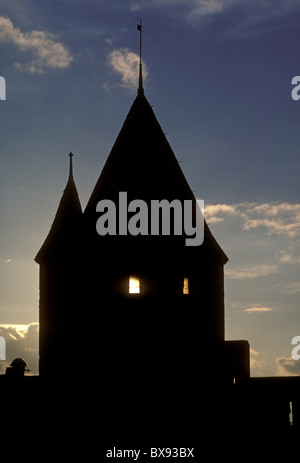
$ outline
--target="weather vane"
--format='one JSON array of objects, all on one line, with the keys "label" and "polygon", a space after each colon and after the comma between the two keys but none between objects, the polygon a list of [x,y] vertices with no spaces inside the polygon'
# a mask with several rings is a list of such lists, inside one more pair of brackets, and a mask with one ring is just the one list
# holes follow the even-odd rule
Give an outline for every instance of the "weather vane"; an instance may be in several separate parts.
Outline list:
[{"label": "weather vane", "polygon": [[70,158],[69,172],[69,176],[72,177],[73,175],[73,168],[72,157],[74,156],[72,152],[71,151],[68,155]]},{"label": "weather vane", "polygon": [[140,18],[140,24],[137,25],[137,28],[140,33],[140,52],[139,71],[139,83],[138,94],[140,94],[144,92],[143,88],[142,69],[142,33],[144,33],[143,28],[144,30],[144,26],[142,26],[142,18]]}]

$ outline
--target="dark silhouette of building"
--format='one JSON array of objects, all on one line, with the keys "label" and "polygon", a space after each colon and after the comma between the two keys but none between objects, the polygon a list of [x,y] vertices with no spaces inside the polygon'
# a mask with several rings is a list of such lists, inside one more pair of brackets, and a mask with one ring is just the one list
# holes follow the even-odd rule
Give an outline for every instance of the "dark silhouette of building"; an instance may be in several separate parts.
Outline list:
[{"label": "dark silhouette of building", "polygon": [[[165,426],[182,430],[182,423],[191,422],[191,416],[200,414],[209,429],[217,429],[225,437],[224,429],[230,432],[262,426],[269,429],[290,429],[290,403],[297,403],[298,378],[264,379],[250,378],[249,345],[247,341],[226,341],[224,330],[224,266],[228,259],[204,222],[204,240],[200,246],[185,246],[186,235],[164,234],[133,236],[124,232],[102,236],[97,233],[96,223],[100,215],[96,208],[99,201],[109,200],[118,206],[120,192],[127,192],[127,204],[137,199],[144,201],[151,210],[151,200],[192,201],[195,221],[196,200],[182,172],[178,162],[144,94],[141,67],[138,92],[84,211],[82,211],[73,177],[72,156],[71,152],[69,178],[50,232],[36,258],[40,266],[40,377],[51,378],[54,372],[66,381],[74,376],[76,370],[81,367],[91,378],[101,374],[101,387],[110,403],[107,414],[107,420],[116,413],[126,421],[131,414],[145,416],[158,428],[157,417],[164,410]],[[79,339],[73,336],[87,313],[95,328],[94,336],[87,339]],[[130,292],[130,279],[135,285],[134,293]],[[67,364],[60,361],[67,357]],[[117,208],[117,230],[119,225]],[[190,436],[193,426],[189,425]]]},{"label": "dark silhouette of building", "polygon": [[[145,96],[140,79],[138,94],[125,121],[84,211],[82,212],[73,176],[71,152],[69,178],[50,232],[36,258],[40,266],[40,376],[52,376],[54,364],[60,375],[70,376],[65,364],[59,365],[58,360],[65,356],[90,369],[99,355],[113,383],[116,375],[126,376],[129,385],[137,375],[148,383],[157,379],[149,372],[156,371],[160,379],[160,388],[169,387],[182,389],[187,377],[177,372],[189,371],[188,387],[195,387],[202,376],[231,383],[249,376],[249,347],[247,341],[226,343],[224,329],[224,266],[228,259],[204,222],[204,242],[199,246],[186,246],[186,235],[139,235],[121,234],[101,236],[96,232],[96,223],[100,214],[96,211],[99,200],[110,200],[118,206],[120,192],[127,192],[127,204],[137,199],[145,201],[150,212],[152,200],[179,200],[182,205],[188,200],[192,202],[196,213],[196,199],[187,182],[172,150]],[[76,351],[74,352],[74,333],[86,312],[92,314],[93,322],[99,329],[99,336],[92,340],[76,340]],[[134,278],[139,286],[139,293],[130,293],[130,278]],[[215,357],[220,359],[219,366],[215,367]]]},{"label": "dark silhouette of building", "polygon": [[[84,211],[81,206],[73,176],[72,152],[70,156],[69,177],[50,231],[35,259],[40,267],[40,373],[38,381],[27,378],[26,394],[39,393],[39,423],[53,420],[62,433],[66,426],[78,436],[85,429],[90,441],[99,439],[93,416],[101,417],[101,436],[106,448],[117,439],[146,439],[149,446],[159,445],[157,438],[167,438],[169,442],[161,441],[161,446],[187,445],[198,446],[197,456],[205,454],[229,456],[244,444],[248,446],[250,432],[254,429],[259,438],[257,448],[263,444],[265,436],[287,436],[291,445],[299,425],[297,411],[299,407],[299,378],[250,378],[249,343],[244,340],[226,341],[224,329],[224,266],[228,259],[204,221],[204,238],[201,246],[186,246],[187,233],[163,235],[161,228],[157,234],[139,234],[135,236],[125,232],[100,236],[95,227],[100,214],[97,210],[98,201],[109,200],[119,206],[120,191],[127,194],[127,203],[142,199],[151,211],[151,200],[192,201],[194,224],[196,219],[196,199],[187,182],[172,150],[144,94],[141,63],[138,92]],[[83,324],[89,324],[89,337],[84,338]],[[211,449],[212,439],[216,439],[220,448]],[[117,207],[116,222],[117,230],[121,222]],[[128,212],[128,220],[136,211]],[[270,455],[268,444],[264,448]],[[293,411],[293,427],[290,419]]]}]

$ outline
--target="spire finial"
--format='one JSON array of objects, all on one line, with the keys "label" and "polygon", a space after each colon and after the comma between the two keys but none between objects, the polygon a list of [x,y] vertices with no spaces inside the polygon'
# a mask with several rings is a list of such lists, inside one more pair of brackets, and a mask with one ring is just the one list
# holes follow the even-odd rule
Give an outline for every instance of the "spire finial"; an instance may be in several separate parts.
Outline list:
[{"label": "spire finial", "polygon": [[69,173],[69,177],[73,177],[73,164],[72,160],[73,154],[71,151],[68,155],[70,158]]},{"label": "spire finial", "polygon": [[137,25],[137,29],[139,30],[140,34],[140,52],[139,71],[139,81],[138,94],[144,94],[143,84],[142,69],[142,36],[143,30],[141,29],[145,26],[142,26],[142,18],[140,18],[140,24]]}]

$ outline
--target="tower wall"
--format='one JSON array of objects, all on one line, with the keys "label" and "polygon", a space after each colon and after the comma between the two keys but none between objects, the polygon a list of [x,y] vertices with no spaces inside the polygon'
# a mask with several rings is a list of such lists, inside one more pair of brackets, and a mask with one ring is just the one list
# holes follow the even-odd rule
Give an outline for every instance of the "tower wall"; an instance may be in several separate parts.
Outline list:
[{"label": "tower wall", "polygon": [[40,303],[39,318],[40,322],[39,347],[40,356],[39,363],[39,370],[41,376],[53,377],[55,375],[74,375],[76,360],[75,360],[81,350],[79,328],[84,312],[82,308],[82,296],[81,292],[82,276],[74,261],[68,262],[48,262],[40,265]]}]

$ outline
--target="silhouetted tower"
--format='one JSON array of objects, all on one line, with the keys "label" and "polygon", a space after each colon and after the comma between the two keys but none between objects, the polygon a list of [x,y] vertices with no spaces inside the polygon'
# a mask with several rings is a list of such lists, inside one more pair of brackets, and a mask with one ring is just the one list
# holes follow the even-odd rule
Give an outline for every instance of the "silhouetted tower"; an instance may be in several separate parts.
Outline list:
[{"label": "silhouetted tower", "polygon": [[[142,63],[140,59],[138,92],[84,211],[82,212],[73,178],[71,152],[69,179],[50,232],[36,259],[40,266],[40,373],[47,376],[67,356],[69,368],[60,364],[62,375],[75,374],[68,370],[83,367],[90,375],[102,371],[104,383],[109,387],[117,385],[122,377],[122,387],[135,388],[137,379],[154,387],[190,391],[192,387],[196,389],[204,382],[208,384],[216,379],[226,378],[226,367],[230,364],[229,380],[241,370],[234,359],[238,350],[240,359],[247,354],[247,345],[242,347],[234,343],[225,349],[224,334],[224,266],[228,259],[204,221],[204,242],[199,246],[186,246],[186,235],[162,234],[162,229],[155,235],[150,233],[152,200],[180,201],[183,206],[186,200],[193,202],[193,220],[195,221],[196,199],[187,182],[176,158],[144,94],[142,72]],[[148,205],[148,234],[130,235],[126,226],[119,230],[120,193],[126,193],[127,204],[138,199]],[[103,200],[111,200],[116,206],[117,233],[100,236],[95,228],[101,213],[97,212],[97,204]],[[80,334],[86,331],[79,328],[85,321],[89,327],[87,338]],[[126,211],[128,221],[137,211]],[[245,375],[249,371],[246,364]],[[231,358],[228,362],[228,351]]]},{"label": "silhouetted tower", "polygon": [[[178,372],[188,371],[197,378],[200,370],[207,376],[212,376],[211,360],[224,341],[224,304],[223,267],[228,259],[205,224],[203,245],[196,247],[186,247],[185,236],[115,235],[98,236],[95,225],[100,213],[95,212],[99,200],[108,199],[119,205],[119,192],[127,192],[127,203],[137,199],[145,201],[151,211],[151,200],[179,200],[183,204],[186,199],[196,204],[196,200],[184,176],[177,160],[144,94],[142,81],[142,69],[140,64],[138,93],[109,156],[84,212],[84,223],[85,241],[88,248],[84,255],[91,256],[87,270],[87,290],[88,306],[97,311],[100,319],[99,326],[105,327],[101,333],[105,338],[103,360],[107,377],[111,378],[119,375],[134,378],[137,370],[140,378],[149,379],[153,370],[163,383],[170,381],[180,382]],[[128,221],[132,214],[128,213]]]},{"label": "silhouetted tower", "polygon": [[78,300],[81,296],[79,286],[81,282],[80,266],[79,266],[81,242],[80,230],[81,230],[82,211],[77,191],[73,177],[72,152],[70,155],[69,178],[48,236],[35,259],[40,266],[40,312],[39,316],[40,322],[40,375],[53,375],[54,371],[65,369],[68,355],[74,355],[72,336],[74,335],[73,328],[78,315],[76,308],[78,304]]}]

